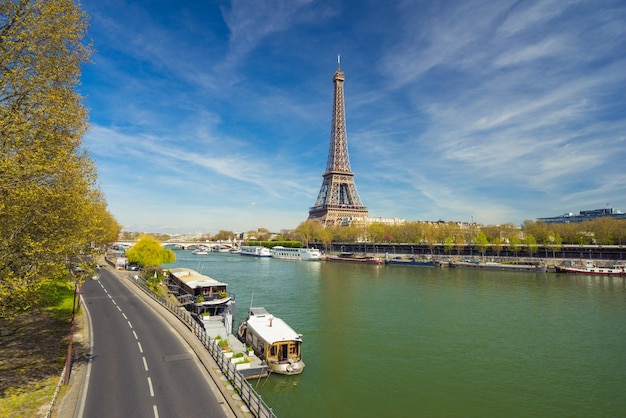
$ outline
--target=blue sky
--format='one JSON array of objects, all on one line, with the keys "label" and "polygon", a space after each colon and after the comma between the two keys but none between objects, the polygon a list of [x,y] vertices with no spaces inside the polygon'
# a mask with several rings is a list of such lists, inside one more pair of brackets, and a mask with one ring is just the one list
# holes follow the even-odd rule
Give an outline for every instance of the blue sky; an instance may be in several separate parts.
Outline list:
[{"label": "blue sky", "polygon": [[333,97],[332,77],[341,53],[350,159],[357,189],[372,217],[396,217],[408,220],[450,220],[497,224],[604,207],[626,210],[626,2],[605,0],[448,1],[304,0],[164,1],[82,0],[82,7],[90,16],[89,36],[96,51],[83,73],[81,91],[90,110],[91,128],[84,141],[98,167],[99,181],[113,215],[129,231],[217,233],[220,229],[242,232],[262,227],[275,231],[294,228],[306,219],[319,191],[327,161]]}]

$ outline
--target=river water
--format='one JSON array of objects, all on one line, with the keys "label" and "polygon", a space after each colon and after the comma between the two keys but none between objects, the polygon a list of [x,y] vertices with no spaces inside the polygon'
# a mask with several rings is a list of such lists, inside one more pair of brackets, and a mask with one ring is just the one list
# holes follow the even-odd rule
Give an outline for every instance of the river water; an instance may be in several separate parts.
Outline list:
[{"label": "river water", "polygon": [[185,266],[227,283],[237,302],[236,326],[251,304],[264,307],[303,334],[303,358],[307,366],[300,376],[274,376],[250,382],[279,417],[598,417],[626,417],[626,286],[624,278],[616,278],[536,273],[487,271],[409,266],[378,266],[328,262],[303,262],[258,258],[227,254],[192,255],[190,251],[176,250],[177,262],[167,266]]}]

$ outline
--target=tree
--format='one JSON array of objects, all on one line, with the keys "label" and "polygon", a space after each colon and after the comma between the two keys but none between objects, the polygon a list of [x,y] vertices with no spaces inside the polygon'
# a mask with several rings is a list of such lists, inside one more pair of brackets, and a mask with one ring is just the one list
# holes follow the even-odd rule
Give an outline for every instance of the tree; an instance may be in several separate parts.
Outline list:
[{"label": "tree", "polygon": [[484,257],[485,252],[488,246],[488,241],[487,237],[483,232],[482,230],[477,233],[477,234],[475,238],[475,242],[482,256]]},{"label": "tree", "polygon": [[81,43],[87,30],[87,17],[72,0],[3,0],[0,5],[0,315],[8,316],[38,304],[40,295],[39,289],[45,280],[68,277],[67,261],[78,254],[89,255],[96,245],[109,239],[120,229],[108,211],[96,184],[97,175],[93,162],[88,156],[81,139],[87,128],[87,112],[77,91],[82,65],[87,62],[91,52],[90,46]]},{"label": "tree", "polygon": [[224,230],[220,230],[213,238],[214,241],[220,241],[218,240],[226,241],[230,240],[234,238],[234,234],[232,231]]},{"label": "tree", "polygon": [[165,263],[170,263],[175,261],[176,259],[175,253],[170,249],[163,248],[160,243],[150,236],[145,235],[140,238],[138,242],[126,251],[126,255],[129,261],[129,262],[138,264],[144,267],[158,267]]},{"label": "tree", "polygon": [[528,252],[531,256],[538,251],[537,242],[535,236],[531,234],[527,234],[524,241],[525,244]]}]

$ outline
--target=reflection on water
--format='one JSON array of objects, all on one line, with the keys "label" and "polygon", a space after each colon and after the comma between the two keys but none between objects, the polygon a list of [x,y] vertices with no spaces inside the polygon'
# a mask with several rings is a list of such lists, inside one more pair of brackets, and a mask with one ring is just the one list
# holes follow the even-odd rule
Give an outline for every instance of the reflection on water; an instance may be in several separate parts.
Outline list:
[{"label": "reflection on water", "polygon": [[252,383],[278,415],[284,417],[308,417],[331,416],[351,417],[460,416],[468,417],[535,416],[622,416],[626,408],[626,398],[622,394],[626,381],[626,334],[623,323],[626,313],[626,288],[624,279],[533,273],[488,271],[407,266],[370,266],[325,262],[302,262],[252,258],[226,254],[210,254],[201,261],[187,251],[177,251],[177,265],[189,266],[229,285],[229,290],[237,295],[237,321],[242,319],[251,301],[282,318],[303,336],[303,358],[307,365],[303,374],[296,376],[272,376]]}]

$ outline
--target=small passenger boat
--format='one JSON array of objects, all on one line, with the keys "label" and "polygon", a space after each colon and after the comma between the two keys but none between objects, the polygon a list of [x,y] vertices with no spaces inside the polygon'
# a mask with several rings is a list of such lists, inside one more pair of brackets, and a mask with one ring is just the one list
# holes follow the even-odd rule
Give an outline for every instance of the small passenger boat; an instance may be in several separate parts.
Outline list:
[{"label": "small passenger boat", "polygon": [[249,256],[264,257],[271,257],[271,254],[269,248],[264,247],[260,246],[242,246],[240,248],[241,250],[240,254],[243,255]]},{"label": "small passenger boat", "polygon": [[305,366],[301,356],[301,346],[302,342],[301,335],[296,333],[292,328],[281,319],[273,316],[264,307],[254,307],[249,310],[248,316],[239,326],[237,336],[243,343],[252,347],[256,356],[267,363],[269,369],[275,373],[290,375],[301,373]]},{"label": "small passenger boat", "polygon": [[276,246],[269,250],[273,258],[286,259],[292,260],[315,261],[320,260],[321,254],[319,250],[314,248],[288,248],[281,246]]},{"label": "small passenger boat", "polygon": [[349,262],[356,263],[363,263],[374,264],[378,265],[383,263],[383,260],[381,258],[368,256],[360,256],[350,253],[342,253],[337,256],[330,256],[325,259],[328,261]]}]

